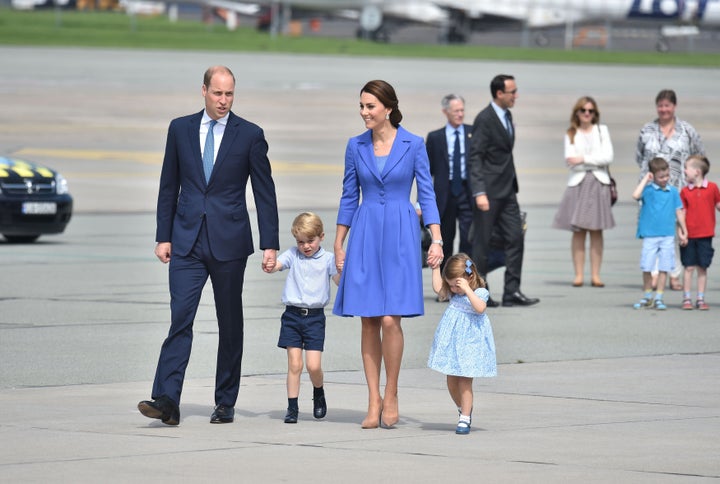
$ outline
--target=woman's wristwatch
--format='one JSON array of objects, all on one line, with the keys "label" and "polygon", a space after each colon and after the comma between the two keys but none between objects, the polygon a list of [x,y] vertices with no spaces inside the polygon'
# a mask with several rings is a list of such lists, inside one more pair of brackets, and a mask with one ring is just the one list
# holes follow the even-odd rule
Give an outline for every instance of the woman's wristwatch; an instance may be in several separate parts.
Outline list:
[{"label": "woman's wristwatch", "polygon": [[432,240],[431,244],[437,244],[441,246],[442,248],[443,244],[443,240],[439,239],[440,240]]}]

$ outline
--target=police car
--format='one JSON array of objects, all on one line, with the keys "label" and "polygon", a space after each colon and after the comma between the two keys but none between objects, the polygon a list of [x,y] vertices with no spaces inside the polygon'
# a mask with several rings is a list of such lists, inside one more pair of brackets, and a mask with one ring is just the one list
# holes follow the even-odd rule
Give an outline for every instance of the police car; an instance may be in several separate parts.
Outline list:
[{"label": "police car", "polygon": [[36,241],[40,235],[62,233],[71,219],[73,200],[69,193],[66,180],[56,171],[30,162],[0,157],[0,233],[10,242],[22,243]]}]

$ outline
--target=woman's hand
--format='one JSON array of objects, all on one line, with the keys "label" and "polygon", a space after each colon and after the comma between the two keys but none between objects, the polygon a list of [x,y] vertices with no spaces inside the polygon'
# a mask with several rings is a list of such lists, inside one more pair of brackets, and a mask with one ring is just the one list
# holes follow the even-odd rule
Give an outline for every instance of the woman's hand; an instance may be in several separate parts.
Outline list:
[{"label": "woman's hand", "polygon": [[436,243],[432,243],[428,250],[428,255],[427,262],[429,267],[434,268],[439,266],[442,261],[444,257],[442,247]]},{"label": "woman's hand", "polygon": [[335,259],[336,268],[338,272],[338,273],[342,273],[343,267],[344,267],[345,251],[343,248],[336,248],[334,249]]}]

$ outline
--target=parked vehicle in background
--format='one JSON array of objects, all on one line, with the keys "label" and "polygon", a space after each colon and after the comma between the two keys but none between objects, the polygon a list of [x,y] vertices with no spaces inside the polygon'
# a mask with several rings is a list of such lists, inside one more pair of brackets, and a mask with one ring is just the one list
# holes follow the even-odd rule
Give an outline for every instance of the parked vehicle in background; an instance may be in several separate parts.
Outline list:
[{"label": "parked vehicle in background", "polygon": [[62,233],[71,219],[73,200],[68,190],[68,184],[64,177],[52,169],[22,160],[0,157],[0,232],[9,242],[20,243],[35,242],[42,234],[55,234]]}]

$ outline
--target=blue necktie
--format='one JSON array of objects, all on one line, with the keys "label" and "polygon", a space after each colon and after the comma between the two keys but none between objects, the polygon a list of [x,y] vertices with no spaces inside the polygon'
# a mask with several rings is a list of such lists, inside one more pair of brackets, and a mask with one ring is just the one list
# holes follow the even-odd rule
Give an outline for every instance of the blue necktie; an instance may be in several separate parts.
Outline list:
[{"label": "blue necktie", "polygon": [[213,169],[214,161],[214,134],[213,129],[217,121],[212,119],[209,124],[208,132],[206,138],[203,153],[203,165],[206,182],[208,182],[210,178]]},{"label": "blue necktie", "polygon": [[513,135],[512,116],[509,110],[506,110],[505,114],[506,128],[510,137],[511,137],[512,139]]},{"label": "blue necktie", "polygon": [[462,184],[461,163],[461,151],[459,134],[459,130],[455,130],[455,135],[454,148],[452,160],[452,170],[451,191],[454,196],[459,196],[463,190]]}]

